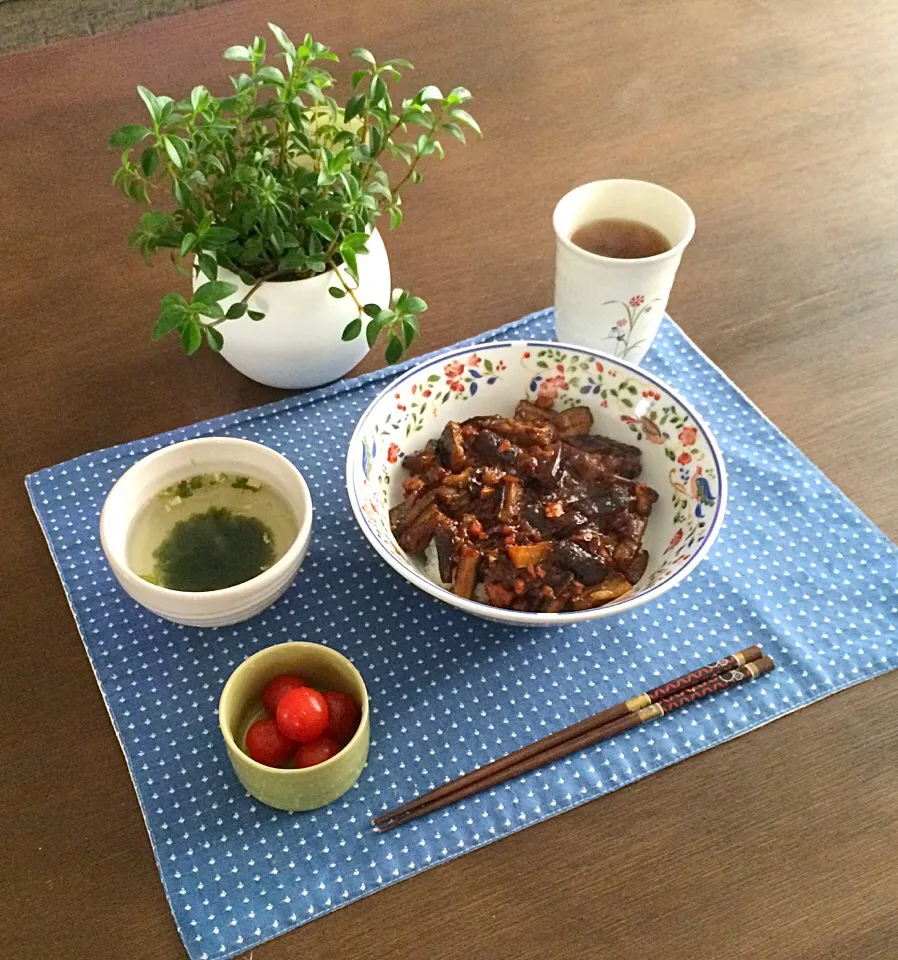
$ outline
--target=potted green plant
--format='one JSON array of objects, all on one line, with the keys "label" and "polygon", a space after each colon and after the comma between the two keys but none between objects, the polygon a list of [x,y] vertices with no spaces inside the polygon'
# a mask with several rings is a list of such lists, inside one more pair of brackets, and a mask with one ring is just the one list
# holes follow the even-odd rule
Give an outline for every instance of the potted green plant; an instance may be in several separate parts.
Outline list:
[{"label": "potted green plant", "polygon": [[203,86],[195,87],[187,100],[175,101],[138,86],[151,122],[124,126],[111,136],[111,146],[125,149],[113,180],[128,198],[147,208],[129,241],[148,259],[164,248],[182,273],[193,272],[193,296],[166,293],[152,333],[154,340],[176,332],[186,353],[192,354],[205,343],[243,373],[265,384],[289,388],[309,387],[336,379],[350,370],[381,336],[388,362],[395,362],[418,335],[418,318],[427,304],[405,290],[391,290],[389,263],[376,223],[386,213],[393,228],[401,224],[402,191],[421,179],[420,160],[431,155],[444,156],[440,139],[448,135],[465,143],[464,127],[480,129],[464,106],[471,94],[461,86],[445,95],[432,84],[395,103],[388,86],[413,65],[401,58],[378,62],[367,49],[351,52],[360,65],[351,75],[352,93],[341,106],[328,92],[335,82],[324,65],[339,58],[309,35],[297,47],[279,27],[268,24],[279,46],[278,66],[266,63],[266,40],[257,36],[250,46],[231,46],[223,57],[246,64],[245,71],[231,78],[233,93],[216,98]]}]

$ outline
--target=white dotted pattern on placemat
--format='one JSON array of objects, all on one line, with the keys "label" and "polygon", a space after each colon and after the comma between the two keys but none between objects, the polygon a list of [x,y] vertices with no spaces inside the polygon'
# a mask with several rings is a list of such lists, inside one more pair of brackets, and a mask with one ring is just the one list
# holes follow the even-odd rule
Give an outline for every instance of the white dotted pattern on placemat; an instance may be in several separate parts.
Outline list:
[{"label": "white dotted pattern on placemat", "polygon": [[[667,766],[844,687],[898,666],[898,551],[697,350],[668,319],[644,365],[683,392],[709,421],[724,450],[732,488],[727,518],[716,547],[680,589],[627,615],[548,631],[515,629],[471,618],[415,590],[378,559],[351,517],[344,489],[344,454],[353,426],[384,380],[382,373],[73,460],[30,476],[27,482],[131,770],[175,920],[192,959],[227,958],[360,897]],[[297,465],[308,480],[317,511],[312,546],[298,581],[272,608],[245,624],[219,630],[186,629],[161,620],[134,604],[117,585],[104,560],[97,536],[98,511],[113,481],[141,455],[176,440],[215,433],[246,437],[278,449]],[[351,657],[367,681],[373,706],[370,761],[357,785],[341,800],[315,813],[288,815],[253,802],[236,782],[217,731],[216,705],[224,681],[249,653],[289,638],[328,643]],[[778,662],[777,672],[750,686],[699,704],[383,836],[370,830],[371,815],[586,715],[750,643],[762,643]],[[555,332],[548,310],[479,339],[548,338]]]}]

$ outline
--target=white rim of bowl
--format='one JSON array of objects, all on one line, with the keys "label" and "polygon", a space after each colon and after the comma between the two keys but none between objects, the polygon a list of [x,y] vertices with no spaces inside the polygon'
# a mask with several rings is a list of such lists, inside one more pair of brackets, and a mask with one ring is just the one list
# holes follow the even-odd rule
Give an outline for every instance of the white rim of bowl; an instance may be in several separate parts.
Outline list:
[{"label": "white rim of bowl", "polygon": [[[167,445],[140,459],[118,477],[107,495],[101,510],[99,524],[101,545],[111,567],[110,553],[115,555],[118,569],[113,569],[114,574],[143,589],[149,589],[150,595],[157,597],[176,597],[188,599],[205,598],[238,598],[245,594],[256,594],[260,587],[273,587],[274,581],[287,574],[291,565],[310,537],[313,514],[313,506],[308,486],[301,472],[291,461],[278,451],[263,444],[237,437],[219,437],[211,436],[190,439]],[[229,587],[206,591],[181,591],[154,584],[140,576],[129,565],[127,558],[109,549],[106,528],[108,524],[107,507],[110,498],[117,485],[133,470],[143,466],[152,459],[161,458],[174,448],[189,445],[205,445],[217,441],[225,441],[263,450],[266,454],[279,458],[287,464],[298,482],[303,516],[297,517],[298,525],[297,535],[285,552],[272,566],[250,579]]]},{"label": "white rim of bowl", "polygon": [[[336,760],[359,736],[362,730],[364,720],[369,714],[370,699],[364,679],[356,666],[343,654],[324,644],[320,644],[310,641],[286,641],[279,644],[274,644],[252,654],[235,667],[222,689],[218,703],[218,718],[220,731],[227,745],[233,747],[251,765],[266,773],[272,773],[286,775],[300,775],[319,770]],[[343,661],[350,671],[354,672],[360,682],[364,697],[359,725],[350,740],[332,757],[310,767],[298,768],[271,767],[254,760],[237,742],[231,733],[226,727],[222,718],[221,704],[230,685],[237,673],[254,659],[273,649],[297,645],[325,649]]]},{"label": "white rim of bowl", "polygon": [[[406,579],[434,597],[471,614],[504,622],[535,626],[554,624],[560,625],[600,618],[602,610],[613,610],[615,615],[634,609],[662,595],[687,577],[715,542],[724,518],[728,496],[728,480],[721,451],[713,433],[680,394],[659,378],[636,366],[606,353],[581,346],[554,341],[524,340],[503,340],[455,348],[416,365],[394,380],[372,400],[360,418],[350,440],[346,468],[347,491],[353,512],[365,536],[384,560]],[[550,613],[515,611],[459,597],[414,569],[407,568],[381,543],[361,508],[353,481],[353,474],[360,457],[357,453],[363,425],[372,409],[387,395],[409,379],[418,376],[422,370],[443,363],[460,355],[468,355],[472,349],[484,350],[494,348],[555,348],[587,355],[626,369],[665,391],[692,419],[706,437],[719,479],[720,492],[713,516],[702,544],[677,571],[665,580],[628,599],[581,611]]]}]

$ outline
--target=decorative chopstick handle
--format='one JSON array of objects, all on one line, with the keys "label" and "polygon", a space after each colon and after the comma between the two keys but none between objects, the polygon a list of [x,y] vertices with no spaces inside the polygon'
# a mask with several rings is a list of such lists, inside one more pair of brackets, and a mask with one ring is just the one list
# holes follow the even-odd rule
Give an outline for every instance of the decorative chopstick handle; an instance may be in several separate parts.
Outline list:
[{"label": "decorative chopstick handle", "polygon": [[626,703],[629,710],[635,712],[651,704],[655,703],[721,674],[725,672],[743,667],[747,663],[756,661],[762,657],[763,652],[760,646],[754,645],[721,659],[714,663],[699,668],[687,674],[630,699]]},{"label": "decorative chopstick handle", "polygon": [[478,782],[468,783],[454,792],[450,789],[443,790],[439,797],[424,797],[420,805],[394,811],[373,821],[376,830],[387,831],[466,798],[485,789],[490,789],[506,781],[575,752],[616,736],[645,722],[653,720],[701,698],[730,688],[770,672],[774,667],[774,661],[768,656],[713,677],[696,686],[680,692],[572,739],[558,744],[541,755],[513,765]]},{"label": "decorative chopstick handle", "polygon": [[[452,781],[442,784],[396,808],[372,819],[375,825],[452,795],[478,781],[483,781],[556,747],[561,743],[581,737],[601,726],[619,723],[623,718],[634,717],[641,709],[699,683],[758,659],[763,655],[761,648],[755,645],[728,656],[663,685],[606,709],[484,765]],[[654,712],[651,716],[661,716]]]},{"label": "decorative chopstick handle", "polygon": [[764,656],[756,660],[748,662],[737,668],[726,671],[688,688],[680,690],[669,696],[641,709],[638,713],[642,721],[660,717],[704,697],[733,687],[748,680],[754,679],[771,671],[774,667],[774,662],[770,657]]}]

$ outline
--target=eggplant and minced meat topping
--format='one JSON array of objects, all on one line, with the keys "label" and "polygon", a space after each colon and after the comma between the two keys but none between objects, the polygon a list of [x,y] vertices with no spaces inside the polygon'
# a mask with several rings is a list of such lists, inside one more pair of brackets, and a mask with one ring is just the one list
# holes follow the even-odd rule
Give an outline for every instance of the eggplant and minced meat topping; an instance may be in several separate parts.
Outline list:
[{"label": "eggplant and minced meat topping", "polygon": [[403,459],[403,467],[411,474],[403,483],[405,499],[390,511],[391,528],[401,547],[411,555],[424,555],[433,540],[442,580],[459,596],[519,611],[560,612],[598,607],[625,594],[644,575],[649,557],[641,543],[657,492],[636,479],[641,471],[641,449],[590,432],[594,420],[589,409],[581,406],[559,412],[546,405],[521,400],[513,418],[484,416],[448,423],[439,439]]}]

